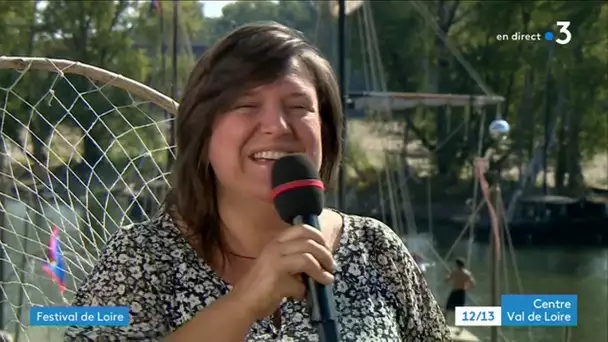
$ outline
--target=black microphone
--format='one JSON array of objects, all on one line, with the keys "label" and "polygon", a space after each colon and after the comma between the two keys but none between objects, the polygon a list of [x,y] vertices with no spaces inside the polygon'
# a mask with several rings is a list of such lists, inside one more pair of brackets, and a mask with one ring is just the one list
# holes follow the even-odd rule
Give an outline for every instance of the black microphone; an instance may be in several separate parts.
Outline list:
[{"label": "black microphone", "polygon": [[[324,185],[311,161],[304,155],[288,155],[274,162],[272,173],[272,181],[274,205],[282,220],[293,225],[300,225],[305,224],[320,230],[319,218],[324,206]],[[339,328],[332,287],[317,283],[307,276],[303,275],[307,289],[307,301],[312,324],[316,326],[319,336],[320,342],[340,342]]]}]

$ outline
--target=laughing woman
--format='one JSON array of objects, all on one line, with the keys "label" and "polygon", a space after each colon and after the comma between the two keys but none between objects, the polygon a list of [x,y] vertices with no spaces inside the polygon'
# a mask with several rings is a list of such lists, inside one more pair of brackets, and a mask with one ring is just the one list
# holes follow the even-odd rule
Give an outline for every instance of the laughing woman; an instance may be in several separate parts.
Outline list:
[{"label": "laughing woman", "polygon": [[343,116],[339,90],[328,62],[295,31],[275,23],[256,23],[239,28],[220,41],[203,56],[192,71],[177,116],[177,156],[171,191],[158,215],[149,221],[122,229],[110,239],[103,255],[77,292],[74,306],[130,306],[130,325],[121,327],[70,327],[66,333],[66,339],[77,341],[118,340],[211,341],[216,342],[317,341],[318,337],[306,307],[302,273],[323,284],[333,284],[342,341],[388,342],[403,341],[436,342],[449,341],[445,320],[418,267],[402,241],[390,228],[375,219],[345,214],[331,209],[323,210],[320,231],[308,226],[288,226],[275,211],[271,198],[270,170],[274,159],[288,153],[305,153],[316,166],[325,183],[329,184],[340,159]]}]

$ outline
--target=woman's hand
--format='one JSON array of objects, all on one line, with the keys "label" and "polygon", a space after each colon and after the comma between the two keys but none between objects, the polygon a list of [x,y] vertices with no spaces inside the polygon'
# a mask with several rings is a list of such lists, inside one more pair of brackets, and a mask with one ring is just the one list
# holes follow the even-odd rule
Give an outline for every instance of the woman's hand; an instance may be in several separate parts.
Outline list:
[{"label": "woman's hand", "polygon": [[332,252],[319,230],[309,226],[292,226],[265,247],[250,270],[234,287],[231,293],[252,316],[256,320],[269,316],[277,309],[283,298],[304,299],[306,288],[301,275],[305,274],[319,283],[326,284],[332,283],[334,279],[333,275],[334,263]]}]

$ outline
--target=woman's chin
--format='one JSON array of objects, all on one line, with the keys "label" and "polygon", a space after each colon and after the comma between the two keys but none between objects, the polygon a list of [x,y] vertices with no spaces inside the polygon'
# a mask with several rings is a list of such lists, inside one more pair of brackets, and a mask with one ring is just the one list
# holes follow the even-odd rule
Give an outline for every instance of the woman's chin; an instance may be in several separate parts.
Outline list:
[{"label": "woman's chin", "polygon": [[263,202],[272,203],[273,201],[272,189],[270,185],[271,184],[268,184],[264,185],[260,182],[253,184],[254,185],[249,191],[250,197],[251,197]]}]

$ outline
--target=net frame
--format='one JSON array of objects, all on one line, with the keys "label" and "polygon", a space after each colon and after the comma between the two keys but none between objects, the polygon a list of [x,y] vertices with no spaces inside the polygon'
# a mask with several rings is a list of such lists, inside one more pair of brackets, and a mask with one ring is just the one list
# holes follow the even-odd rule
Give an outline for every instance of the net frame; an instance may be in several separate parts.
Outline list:
[{"label": "net frame", "polygon": [[0,56],[0,70],[9,69],[26,71],[30,69],[34,69],[51,72],[59,72],[63,74],[73,74],[87,77],[98,82],[102,82],[108,86],[112,86],[123,89],[144,100],[148,101],[157,105],[171,114],[176,115],[178,108],[178,103],[170,97],[150,87],[126,77],[98,67],[80,62],[63,59],[58,59],[39,57],[22,57]]},{"label": "net frame", "polygon": [[[97,200],[97,194],[89,194],[93,176],[100,178],[95,168],[102,162],[89,164],[91,174],[84,197],[71,193],[70,185],[57,180],[49,165],[31,158],[19,168],[30,174],[32,180],[24,181],[15,172],[16,167],[7,142],[13,139],[1,128],[0,183],[0,254],[2,261],[0,280],[2,287],[2,314],[4,329],[12,331],[16,340],[35,341],[63,341],[62,334],[63,328],[28,327],[28,310],[33,305],[67,305],[77,286],[92,267],[111,231],[105,231],[107,226],[117,227],[123,225],[123,220],[106,220],[105,214],[97,223],[101,224],[104,233],[87,240],[80,223],[92,222],[89,213],[77,213],[78,208],[87,210],[94,197],[102,212],[109,210],[113,198],[126,197],[115,209],[124,219],[138,201],[145,191],[154,194],[155,188],[167,188],[169,184],[162,169],[154,159],[153,150],[147,147],[136,131],[152,126],[163,135],[165,130],[160,127],[166,124],[165,112],[171,114],[172,121],[178,110],[178,103],[171,98],[152,88],[122,75],[92,65],[70,60],[39,57],[23,57],[1,56],[0,61],[0,73],[11,71],[19,74],[11,85],[0,84],[0,90],[6,92],[2,108],[2,127],[8,119],[18,121],[27,134],[32,135],[33,115],[46,119],[37,107],[46,101],[62,101],[55,92],[56,83],[66,81],[72,88],[78,101],[86,102],[86,96],[91,93],[99,93],[101,98],[105,98],[114,108],[100,114],[94,108],[90,108],[99,122],[103,122],[103,117],[129,110],[132,115],[140,113],[147,123],[128,127],[120,134],[112,134],[113,143],[126,135],[135,132],[145,150],[138,155],[129,155],[124,147],[120,147],[128,160],[123,170],[114,170],[120,179],[125,177],[128,168],[138,184],[133,187],[132,180],[122,179],[104,187],[105,199]],[[40,271],[43,264],[49,261],[47,253],[50,232],[53,226],[58,226],[62,235],[60,244],[66,264],[66,282],[67,292],[61,293],[49,277]],[[32,105],[14,91],[17,85],[29,71],[55,74],[55,80],[50,84],[47,92]],[[29,119],[21,121],[7,109],[7,99],[10,92],[28,104],[31,112]],[[104,93],[107,88],[117,89],[127,94],[132,102],[123,107],[116,107]],[[70,80],[70,76],[79,77],[93,85],[90,92],[79,92]],[[138,170],[145,159],[150,159],[159,171],[153,176],[147,176]],[[23,205],[26,212],[22,215],[14,215],[6,204],[9,200]],[[158,196],[152,195],[151,203],[147,209],[148,214],[154,211],[160,203]],[[141,106],[153,106],[157,112],[164,112],[156,120]],[[57,200],[57,196],[51,196],[58,191],[67,191],[70,200]],[[74,116],[71,112],[74,107],[59,103],[68,116]],[[171,151],[172,147],[163,136],[165,146],[160,147],[160,152]],[[53,126],[51,135],[61,136],[58,124]],[[56,221],[69,225],[75,225],[75,231],[70,231]],[[49,143],[46,147],[49,155],[57,153]],[[16,228],[19,224],[24,227],[24,233],[20,235]],[[81,127],[83,136],[89,134],[88,127]],[[103,153],[102,158],[109,158],[98,144]],[[32,226],[35,234],[31,236]]]}]

